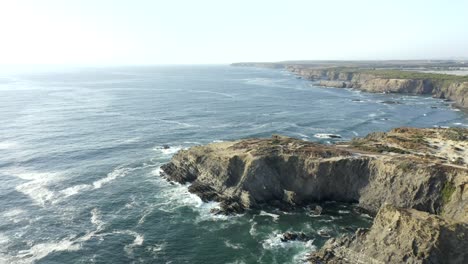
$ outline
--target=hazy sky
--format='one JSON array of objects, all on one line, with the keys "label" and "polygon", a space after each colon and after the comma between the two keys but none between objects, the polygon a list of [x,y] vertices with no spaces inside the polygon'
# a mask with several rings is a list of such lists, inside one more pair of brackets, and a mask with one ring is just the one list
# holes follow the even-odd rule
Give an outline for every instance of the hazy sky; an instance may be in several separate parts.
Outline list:
[{"label": "hazy sky", "polygon": [[320,1],[306,0],[234,0],[230,1],[216,0],[36,0],[0,0],[0,64],[44,63],[61,64],[136,64],[227,63],[239,61],[270,61],[312,59],[411,59],[468,57],[468,0],[382,0],[324,0]]}]

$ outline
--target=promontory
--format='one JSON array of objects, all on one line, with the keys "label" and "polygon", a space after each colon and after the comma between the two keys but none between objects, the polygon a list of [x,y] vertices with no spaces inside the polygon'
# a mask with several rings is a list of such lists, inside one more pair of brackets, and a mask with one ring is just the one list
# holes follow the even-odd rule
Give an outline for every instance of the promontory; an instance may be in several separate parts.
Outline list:
[{"label": "promontory", "polygon": [[374,132],[365,137],[326,145],[277,135],[261,139],[255,138],[197,146],[178,152],[169,163],[162,166],[163,176],[169,180],[181,183],[191,182],[189,191],[198,195],[205,201],[219,201],[222,207],[216,213],[228,214],[239,213],[250,208],[261,208],[266,205],[286,210],[316,202],[331,201],[354,203],[376,217],[371,229],[360,229],[352,236],[332,238],[319,250],[311,253],[309,262],[317,263],[467,263],[468,253],[468,128],[412,128],[402,127],[386,132]]}]

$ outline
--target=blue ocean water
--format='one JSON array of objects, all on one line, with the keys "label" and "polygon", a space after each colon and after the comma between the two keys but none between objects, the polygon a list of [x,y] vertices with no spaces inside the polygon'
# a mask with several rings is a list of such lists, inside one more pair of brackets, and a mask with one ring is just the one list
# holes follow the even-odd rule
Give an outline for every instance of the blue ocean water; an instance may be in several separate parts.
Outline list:
[{"label": "blue ocean water", "polygon": [[[364,93],[348,89],[321,88],[281,70],[219,66],[136,66],[130,67],[69,68],[27,71],[5,70],[0,75],[0,263],[302,263],[306,253],[320,247],[326,239],[317,233],[321,231],[337,236],[355,228],[369,226],[372,220],[368,216],[354,213],[349,205],[324,203],[324,214],[315,218],[307,208],[287,213],[268,209],[231,217],[213,216],[209,212],[217,203],[204,203],[187,191],[187,186],[169,183],[159,177],[159,167],[180,149],[216,141],[253,137],[267,137],[278,134],[327,143],[333,141],[320,134],[338,134],[347,139],[374,131],[385,131],[398,126],[430,127],[435,126],[468,126],[468,117],[444,101],[426,97]],[[280,234],[286,231],[301,231],[314,238],[307,242],[280,242]],[[384,101],[396,101],[400,104],[385,104]]]}]

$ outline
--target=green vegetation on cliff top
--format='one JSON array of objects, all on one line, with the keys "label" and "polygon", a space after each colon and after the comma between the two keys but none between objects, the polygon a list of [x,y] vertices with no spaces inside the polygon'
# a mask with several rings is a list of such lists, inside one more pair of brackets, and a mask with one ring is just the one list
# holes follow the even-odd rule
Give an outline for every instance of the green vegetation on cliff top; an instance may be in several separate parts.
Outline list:
[{"label": "green vegetation on cliff top", "polygon": [[445,74],[429,73],[409,71],[399,70],[380,70],[359,70],[360,72],[365,73],[372,74],[383,78],[402,79],[427,79],[445,81],[459,81],[461,82],[468,81],[468,76],[461,76]]}]

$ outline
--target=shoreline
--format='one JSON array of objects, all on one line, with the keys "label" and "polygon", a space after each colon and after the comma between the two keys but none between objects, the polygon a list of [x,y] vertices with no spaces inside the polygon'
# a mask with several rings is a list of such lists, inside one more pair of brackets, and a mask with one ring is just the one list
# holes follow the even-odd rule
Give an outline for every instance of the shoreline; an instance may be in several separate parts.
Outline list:
[{"label": "shoreline", "polygon": [[[276,135],[266,139],[248,139],[197,146],[178,152],[169,163],[162,166],[163,175],[167,180],[182,183],[190,182],[189,191],[197,195],[204,201],[218,201],[222,208],[211,212],[215,214],[239,214],[250,208],[259,209],[266,205],[285,210],[319,202],[332,201],[350,203],[357,202],[359,207],[375,215],[374,223],[370,229],[358,229],[354,235],[331,239],[319,250],[310,254],[310,263],[354,263],[358,260],[368,263],[391,263],[445,260],[450,256],[449,263],[458,263],[467,257],[466,247],[468,234],[468,203],[465,198],[468,194],[468,159],[468,128],[410,128],[402,127],[386,132],[374,132],[365,137],[331,145],[327,145]],[[374,241],[393,241],[394,248]],[[444,252],[439,251],[440,246],[446,248]],[[414,247],[419,248],[415,254]]]},{"label": "shoreline", "polygon": [[[342,62],[331,65],[325,64],[273,63],[234,63],[230,66],[247,67],[255,67],[279,69],[283,69],[294,74],[299,78],[316,82],[317,86],[339,88],[351,88],[372,93],[390,93],[416,95],[429,95],[435,98],[443,99],[453,101],[452,106],[468,114],[468,76],[461,76],[413,71],[406,69],[396,69],[394,64],[390,66],[384,64],[371,68],[367,65],[355,65]],[[410,65],[405,64],[401,64],[400,67],[410,67]]]}]

